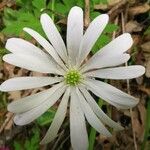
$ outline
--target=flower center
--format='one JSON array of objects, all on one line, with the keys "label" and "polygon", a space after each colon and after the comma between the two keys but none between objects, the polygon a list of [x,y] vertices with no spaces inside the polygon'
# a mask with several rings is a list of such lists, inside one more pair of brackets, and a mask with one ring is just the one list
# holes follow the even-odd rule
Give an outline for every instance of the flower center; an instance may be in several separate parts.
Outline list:
[{"label": "flower center", "polygon": [[82,76],[77,70],[71,69],[73,70],[69,70],[65,76],[65,79],[66,83],[70,85],[71,86],[75,86],[79,84],[81,82]]}]

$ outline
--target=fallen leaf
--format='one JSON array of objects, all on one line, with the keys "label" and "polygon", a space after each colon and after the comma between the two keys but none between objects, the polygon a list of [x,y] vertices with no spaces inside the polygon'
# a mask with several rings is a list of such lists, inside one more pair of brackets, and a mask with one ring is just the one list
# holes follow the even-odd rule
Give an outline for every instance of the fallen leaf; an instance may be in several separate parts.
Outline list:
[{"label": "fallen leaf", "polygon": [[130,33],[134,32],[138,32],[142,31],[143,27],[136,21],[131,20],[131,21],[128,22],[125,26],[125,31]]},{"label": "fallen leaf", "polygon": [[138,6],[130,7],[128,11],[130,16],[134,16],[137,15],[148,12],[150,9],[150,5],[146,3],[143,4]]}]

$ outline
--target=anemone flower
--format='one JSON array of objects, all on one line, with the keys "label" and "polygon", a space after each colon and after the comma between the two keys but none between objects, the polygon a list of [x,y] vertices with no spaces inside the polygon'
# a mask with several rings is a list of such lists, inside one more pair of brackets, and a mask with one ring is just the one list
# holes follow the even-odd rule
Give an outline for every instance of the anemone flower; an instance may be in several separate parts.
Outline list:
[{"label": "anemone flower", "polygon": [[100,81],[100,79],[113,79],[117,80],[124,79],[130,79],[138,77],[144,74],[145,68],[139,65],[130,66],[126,67],[122,66],[118,67],[120,65],[128,61],[131,56],[125,52],[132,46],[133,42],[130,34],[126,33],[121,35],[102,48],[97,53],[87,60],[87,56],[90,52],[93,46],[103,31],[107,24],[109,18],[107,14],[103,14],[95,18],[84,33],[83,30],[83,12],[81,8],[75,6],[70,11],[68,16],[67,25],[66,46],[51,18],[46,14],[42,14],[40,19],[42,27],[49,41],[48,41],[35,31],[29,28],[24,28],[24,30],[36,40],[40,44],[40,48],[25,40],[18,38],[9,38],[6,44],[6,48],[12,53],[4,55],[3,60],[8,63],[26,69],[46,74],[48,76],[30,77],[17,77],[7,80],[1,84],[0,89],[2,91],[10,91],[30,89],[50,85],[50,88],[40,92],[20,99],[9,104],[7,109],[11,112],[15,113],[14,122],[18,125],[22,126],[30,123],[40,116],[59,100],[60,102],[59,106],[52,123],[41,143],[41,144],[45,144],[53,140],[57,135],[66,115],[68,105],[69,105],[70,117],[70,129],[71,143],[74,150],[86,150],[88,147],[88,138],[86,126],[86,121],[101,134],[105,136],[111,136],[110,132],[105,128],[104,124],[118,130],[124,129],[120,125],[109,118],[98,105],[90,93],[92,93],[119,109],[128,109],[133,107],[138,103],[137,99],[104,82]]}]

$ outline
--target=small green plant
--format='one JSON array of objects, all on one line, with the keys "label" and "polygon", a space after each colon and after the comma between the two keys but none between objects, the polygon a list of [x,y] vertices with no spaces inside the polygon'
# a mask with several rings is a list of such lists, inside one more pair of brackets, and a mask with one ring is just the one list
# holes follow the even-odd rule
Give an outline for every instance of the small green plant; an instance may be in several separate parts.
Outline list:
[{"label": "small green plant", "polygon": [[14,142],[14,149],[17,150],[39,150],[40,135],[39,129],[36,127],[37,128],[33,128],[32,131],[32,136],[25,140],[24,144],[19,143],[21,142],[15,141]]}]

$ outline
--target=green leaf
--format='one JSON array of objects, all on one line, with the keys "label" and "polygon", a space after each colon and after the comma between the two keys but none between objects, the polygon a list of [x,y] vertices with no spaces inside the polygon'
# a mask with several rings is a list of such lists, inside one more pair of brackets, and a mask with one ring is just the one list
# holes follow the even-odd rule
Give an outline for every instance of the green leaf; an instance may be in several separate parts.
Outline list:
[{"label": "green leaf", "polygon": [[100,13],[96,11],[92,11],[90,14],[90,16],[92,20],[96,18],[96,17],[100,15]]},{"label": "green leaf", "polygon": [[119,29],[120,28],[116,25],[114,24],[110,24],[110,22],[106,27],[104,31],[106,33],[111,33]]},{"label": "green leaf", "polygon": [[46,8],[46,1],[44,0],[33,0],[32,3],[35,8],[37,8],[40,12],[42,8]]},{"label": "green leaf", "polygon": [[70,8],[76,5],[76,0],[62,0],[65,5],[69,8]]},{"label": "green leaf", "polygon": [[150,135],[150,116],[149,118],[150,110],[150,98],[149,96],[147,103],[147,108],[146,119],[145,126],[144,130],[145,128],[144,133],[144,138],[141,146],[141,150],[146,150],[146,143],[148,143],[148,138]]},{"label": "green leaf", "polygon": [[13,145],[15,150],[21,150],[22,149],[22,145],[16,141],[14,141]]},{"label": "green leaf", "polygon": [[82,8],[84,8],[84,1],[82,0],[76,0],[76,6],[78,6]]},{"label": "green leaf", "polygon": [[[67,15],[70,9],[65,5],[61,3],[56,3],[55,6],[55,11],[61,14],[66,15]],[[61,8],[61,9],[60,10],[60,8]]]},{"label": "green leaf", "polygon": [[33,134],[29,140],[28,138],[25,142],[24,146],[25,150],[39,150],[39,146],[40,136],[40,132],[38,128],[33,128],[32,133],[33,131]]},{"label": "green leaf", "polygon": [[102,34],[98,39],[97,41],[92,49],[92,53],[95,54],[97,52],[103,47],[111,41],[110,37],[106,35]]},{"label": "green leaf", "polygon": [[37,122],[40,126],[44,126],[50,124],[52,122],[55,115],[55,110],[54,109],[50,109],[46,112],[36,120]]},{"label": "green leaf", "polygon": [[150,26],[149,26],[144,33],[145,35],[149,35],[150,33]]},{"label": "green leaf", "polygon": [[4,48],[0,48],[0,56],[2,56],[8,53],[8,51]]}]

